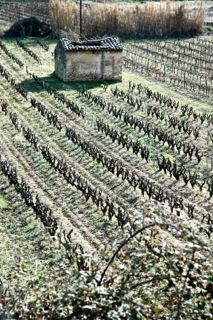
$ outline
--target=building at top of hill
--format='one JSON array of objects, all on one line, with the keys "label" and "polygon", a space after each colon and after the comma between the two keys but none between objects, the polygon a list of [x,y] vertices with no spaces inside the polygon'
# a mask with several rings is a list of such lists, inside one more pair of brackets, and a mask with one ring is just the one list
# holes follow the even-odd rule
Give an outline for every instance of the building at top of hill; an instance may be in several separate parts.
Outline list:
[{"label": "building at top of hill", "polygon": [[122,53],[123,49],[121,44],[117,38],[112,37],[108,37],[99,40],[71,41],[65,38],[60,39],[57,44],[55,50],[55,72],[57,76],[65,82],[74,81],[99,81],[103,80],[110,81],[108,80],[122,81]]}]

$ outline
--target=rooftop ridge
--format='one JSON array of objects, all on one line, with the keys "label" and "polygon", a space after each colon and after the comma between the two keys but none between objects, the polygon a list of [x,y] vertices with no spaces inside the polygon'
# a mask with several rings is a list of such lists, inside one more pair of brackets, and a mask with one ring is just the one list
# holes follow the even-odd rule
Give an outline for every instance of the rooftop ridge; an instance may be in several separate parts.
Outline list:
[{"label": "rooftop ridge", "polygon": [[95,51],[107,50],[110,51],[120,51],[124,50],[118,38],[114,37],[106,37],[108,38],[99,39],[95,39],[79,41],[71,41],[66,38],[62,38],[59,40],[62,46],[65,51],[90,51],[88,50]]}]

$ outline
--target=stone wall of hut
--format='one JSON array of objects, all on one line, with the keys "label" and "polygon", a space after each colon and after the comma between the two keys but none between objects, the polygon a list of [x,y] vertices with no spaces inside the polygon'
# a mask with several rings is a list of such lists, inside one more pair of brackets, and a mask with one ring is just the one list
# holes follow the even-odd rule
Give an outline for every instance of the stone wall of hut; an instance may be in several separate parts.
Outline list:
[{"label": "stone wall of hut", "polygon": [[113,80],[122,81],[122,53],[119,51],[109,51],[101,50],[91,51],[87,50],[83,51],[66,51],[63,53],[58,49],[55,61],[55,71],[58,76],[65,82],[74,81],[88,81],[109,80]]},{"label": "stone wall of hut", "polygon": [[66,76],[66,55],[64,50],[62,46],[58,45],[57,46],[57,50],[55,52],[55,72],[58,77],[63,80],[65,80]]}]

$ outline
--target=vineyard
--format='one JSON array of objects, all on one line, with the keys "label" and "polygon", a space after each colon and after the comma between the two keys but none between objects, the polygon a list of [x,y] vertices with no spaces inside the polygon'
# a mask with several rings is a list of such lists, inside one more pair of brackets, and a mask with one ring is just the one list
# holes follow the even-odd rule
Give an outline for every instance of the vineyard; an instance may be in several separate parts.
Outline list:
[{"label": "vineyard", "polygon": [[140,72],[142,75],[151,76],[160,81],[175,84],[186,89],[194,94],[209,96],[212,96],[213,92],[212,66],[213,60],[213,55],[211,52],[212,46],[212,42],[208,40],[202,40],[204,41],[197,40],[185,41],[178,40],[170,43],[159,41],[152,42],[144,41],[138,44],[130,44],[126,47],[125,54],[125,66],[129,69]]},{"label": "vineyard", "polygon": [[[213,319],[212,300],[212,250],[213,178],[213,52],[212,37],[183,40],[125,42],[124,47],[124,70],[122,83],[64,83],[54,76],[54,50],[57,40],[29,38],[19,40],[2,38],[0,42],[0,200],[1,228],[6,230],[11,262],[1,279],[0,302],[5,308],[16,314],[16,319]],[[0,269],[4,270],[6,256],[0,263]],[[23,247],[16,252],[15,241]],[[80,302],[76,303],[76,294]],[[19,231],[23,236],[17,237]]]}]

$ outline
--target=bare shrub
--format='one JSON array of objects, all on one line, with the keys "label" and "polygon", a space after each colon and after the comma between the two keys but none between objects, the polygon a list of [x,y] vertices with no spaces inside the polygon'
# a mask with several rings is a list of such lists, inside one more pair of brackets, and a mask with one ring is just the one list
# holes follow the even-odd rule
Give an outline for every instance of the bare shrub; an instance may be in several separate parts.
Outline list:
[{"label": "bare shrub", "polygon": [[[93,36],[114,35],[122,37],[162,36],[170,35],[193,34],[202,32],[204,24],[204,12],[202,2],[196,13],[192,13],[185,4],[179,4],[168,1],[165,3],[151,3],[151,2],[144,4],[139,3],[122,5],[113,3],[88,3],[83,5],[83,34],[86,36]],[[70,30],[79,33],[79,4],[71,0],[50,0],[50,6],[52,15],[53,29],[56,30]]]}]

